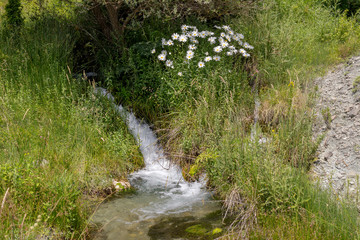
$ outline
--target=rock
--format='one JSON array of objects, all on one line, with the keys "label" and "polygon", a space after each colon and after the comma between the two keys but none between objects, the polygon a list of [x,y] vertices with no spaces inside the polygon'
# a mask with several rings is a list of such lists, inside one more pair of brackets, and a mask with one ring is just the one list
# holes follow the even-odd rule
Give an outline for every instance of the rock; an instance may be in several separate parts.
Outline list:
[{"label": "rock", "polygon": [[330,152],[326,152],[324,155],[324,160],[327,161],[333,156],[333,153],[329,151]]}]

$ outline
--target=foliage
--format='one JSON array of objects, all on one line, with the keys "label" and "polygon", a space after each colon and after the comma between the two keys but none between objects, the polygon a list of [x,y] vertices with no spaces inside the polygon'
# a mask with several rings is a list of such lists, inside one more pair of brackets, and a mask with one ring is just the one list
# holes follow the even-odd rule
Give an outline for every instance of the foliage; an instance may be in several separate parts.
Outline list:
[{"label": "foliage", "polygon": [[33,21],[28,21],[15,42],[12,35],[1,34],[0,60],[0,198],[3,202],[1,208],[0,235],[8,239],[37,239],[43,237],[55,239],[85,238],[88,217],[91,212],[89,201],[85,201],[87,194],[93,197],[106,195],[112,192],[112,180],[124,177],[128,171],[132,171],[142,164],[142,159],[134,140],[129,133],[125,124],[109,101],[95,96],[92,89],[85,80],[73,79],[68,65],[75,38],[71,27],[67,24],[71,19],[63,19],[59,16],[45,15]]},{"label": "foliage", "polygon": [[9,0],[5,7],[5,15],[6,23],[8,27],[13,28],[21,27],[23,24],[24,20],[21,13],[22,8],[20,0]]}]

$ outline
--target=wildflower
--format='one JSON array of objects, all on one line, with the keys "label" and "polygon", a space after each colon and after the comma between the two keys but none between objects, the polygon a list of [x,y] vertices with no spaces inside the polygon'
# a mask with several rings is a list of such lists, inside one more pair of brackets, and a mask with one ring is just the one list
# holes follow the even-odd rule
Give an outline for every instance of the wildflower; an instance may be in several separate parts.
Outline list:
[{"label": "wildflower", "polygon": [[192,37],[198,37],[199,35],[200,34],[196,31],[193,31],[191,34]]},{"label": "wildflower", "polygon": [[174,33],[173,35],[172,33],[172,39],[174,40],[178,40],[179,38],[179,34],[178,33]]},{"label": "wildflower", "polygon": [[187,40],[187,36],[185,35],[180,35],[179,37],[179,41],[182,42],[186,42]]},{"label": "wildflower", "polygon": [[194,54],[194,52],[190,50],[188,50],[187,53],[186,58],[189,60],[193,58]]},{"label": "wildflower", "polygon": [[182,72],[178,72],[178,76],[183,76],[183,73]]},{"label": "wildflower", "polygon": [[220,46],[218,46],[213,49],[213,50],[218,53],[222,51],[222,47]]},{"label": "wildflower", "polygon": [[209,53],[207,52],[205,52],[206,57]]},{"label": "wildflower", "polygon": [[244,43],[244,47],[250,49],[252,49],[255,48],[246,42]]},{"label": "wildflower", "polygon": [[162,46],[166,46],[167,44],[167,43],[166,39],[162,38]]},{"label": "wildflower", "polygon": [[223,41],[221,44],[222,47],[224,48],[228,46],[229,45],[227,41]]},{"label": "wildflower", "polygon": [[212,36],[216,33],[212,32],[209,32],[208,30],[207,34],[208,36]]},{"label": "wildflower", "polygon": [[216,25],[214,27],[218,29],[220,29],[222,28]]},{"label": "wildflower", "polygon": [[159,56],[158,54],[158,59],[161,61],[165,61],[166,59],[166,55],[164,54],[160,54]]},{"label": "wildflower", "polygon": [[240,49],[239,52],[244,55],[246,52],[244,49]]},{"label": "wildflower", "polygon": [[192,37],[191,36],[190,41],[193,43],[198,44],[199,42],[199,41]]},{"label": "wildflower", "polygon": [[197,48],[194,44],[190,44],[189,47],[190,50],[195,50]]},{"label": "wildflower", "polygon": [[220,59],[220,56],[216,55],[214,57],[213,55],[213,60],[218,61],[220,61],[221,57]]},{"label": "wildflower", "polygon": [[243,54],[244,57],[249,57],[251,55],[248,53]]},{"label": "wildflower", "polygon": [[229,51],[225,53],[227,54],[225,55],[229,56],[233,55],[233,52]]},{"label": "wildflower", "polygon": [[241,39],[236,35],[234,35],[232,36],[233,40],[238,41]]},{"label": "wildflower", "polygon": [[172,40],[168,40],[167,43],[168,46],[172,46],[174,44]]},{"label": "wildflower", "polygon": [[173,67],[173,61],[169,60],[167,60],[165,64],[167,67]]},{"label": "wildflower", "polygon": [[205,63],[200,61],[198,64],[198,66],[199,68],[203,68],[205,65]]},{"label": "wildflower", "polygon": [[244,36],[243,35],[238,33],[237,36],[238,38],[243,39],[244,39]]},{"label": "wildflower", "polygon": [[161,53],[162,55],[163,53],[166,57],[167,54],[167,51],[166,50],[162,50]]},{"label": "wildflower", "polygon": [[208,34],[207,35],[207,31],[203,31],[199,33],[199,35],[201,38],[205,38]]},{"label": "wildflower", "polygon": [[157,50],[153,49],[151,51],[152,54],[156,53],[156,51]]},{"label": "wildflower", "polygon": [[225,38],[230,42],[231,41],[231,37],[228,35],[226,35]]},{"label": "wildflower", "polygon": [[215,44],[216,42],[216,37],[211,37],[209,39],[208,37],[208,41],[212,44]]},{"label": "wildflower", "polygon": [[208,57],[205,57],[204,61],[207,62],[211,61],[212,59],[212,57],[210,56],[206,56]]},{"label": "wildflower", "polygon": [[226,34],[223,32],[219,35],[222,37],[225,37]]},{"label": "wildflower", "polygon": [[181,28],[184,33],[185,31],[190,27],[186,25],[182,25]]},{"label": "wildflower", "polygon": [[231,30],[229,26],[225,25],[224,25],[221,27],[225,30]]},{"label": "wildflower", "polygon": [[232,30],[230,30],[227,32],[231,35],[235,34],[234,33]]}]

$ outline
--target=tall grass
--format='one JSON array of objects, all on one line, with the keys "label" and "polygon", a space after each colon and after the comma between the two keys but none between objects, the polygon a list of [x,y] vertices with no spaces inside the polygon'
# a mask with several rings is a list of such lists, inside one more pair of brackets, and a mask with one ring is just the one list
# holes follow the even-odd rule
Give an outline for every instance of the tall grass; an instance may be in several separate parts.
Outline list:
[{"label": "tall grass", "polygon": [[0,235],[6,239],[37,239],[44,235],[52,239],[63,238],[85,238],[87,219],[91,211],[89,201],[83,201],[88,196],[101,196],[112,191],[111,186],[112,180],[125,177],[126,173],[140,166],[142,162],[138,148],[123,122],[109,102],[95,96],[87,80],[76,80],[71,77],[71,54],[76,37],[69,25],[69,19],[63,19],[59,16],[44,15],[35,21],[28,21],[23,29],[15,34],[7,33],[2,29],[0,51],[0,198],[2,202],[0,213]]}]

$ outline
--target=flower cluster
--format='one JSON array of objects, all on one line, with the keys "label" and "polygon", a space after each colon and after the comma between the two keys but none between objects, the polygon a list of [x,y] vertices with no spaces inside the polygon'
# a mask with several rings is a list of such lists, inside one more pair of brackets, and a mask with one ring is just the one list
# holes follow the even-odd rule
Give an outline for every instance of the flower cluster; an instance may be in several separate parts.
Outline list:
[{"label": "flower cluster", "polygon": [[[213,61],[217,62],[221,60],[221,54],[228,56],[239,55],[246,57],[250,56],[246,49],[253,50],[253,46],[246,42],[243,42],[244,37],[242,34],[234,32],[229,26],[215,26],[219,33],[217,37],[214,32],[208,31],[200,31],[194,26],[182,25],[181,29],[181,33],[173,33],[170,39],[162,39],[162,50],[158,57],[159,61],[164,61],[167,67],[174,68],[174,64],[170,57],[171,53],[163,49],[170,49],[166,46],[170,47],[177,44],[186,49],[185,62],[189,63],[195,56],[195,52],[198,48],[201,41],[208,45],[213,45],[212,49],[213,55],[207,51],[203,56],[199,53],[197,58],[197,64],[198,68],[204,68],[206,63]],[[157,50],[153,49],[150,53],[155,54]],[[183,72],[179,72],[178,75],[183,76]]]}]

